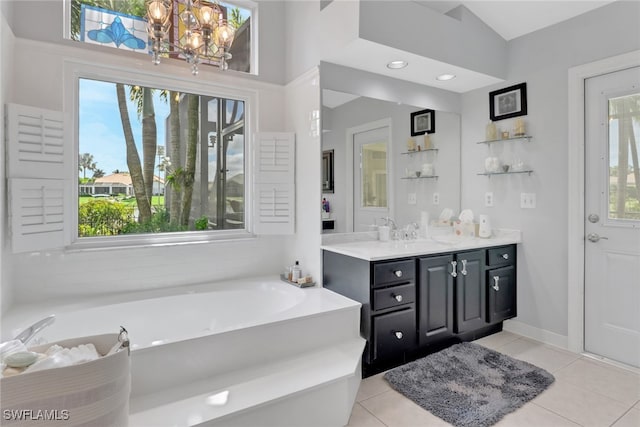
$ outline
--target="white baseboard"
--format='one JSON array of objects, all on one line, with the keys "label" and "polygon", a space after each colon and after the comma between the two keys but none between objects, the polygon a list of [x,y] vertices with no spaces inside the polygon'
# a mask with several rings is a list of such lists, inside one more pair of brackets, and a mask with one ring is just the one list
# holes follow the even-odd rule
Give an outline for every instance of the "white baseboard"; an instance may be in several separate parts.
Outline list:
[{"label": "white baseboard", "polygon": [[568,350],[568,337],[546,330],[532,326],[516,320],[506,320],[503,324],[503,330],[524,336],[548,344],[567,350]]}]

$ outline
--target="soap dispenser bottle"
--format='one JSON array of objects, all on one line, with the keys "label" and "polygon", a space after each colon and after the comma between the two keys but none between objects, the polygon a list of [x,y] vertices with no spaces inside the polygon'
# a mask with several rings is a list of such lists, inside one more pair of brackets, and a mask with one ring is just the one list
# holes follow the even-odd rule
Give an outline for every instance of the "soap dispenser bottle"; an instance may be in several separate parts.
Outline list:
[{"label": "soap dispenser bottle", "polygon": [[292,270],[292,277],[291,281],[296,282],[301,278],[301,270],[298,259],[297,261],[296,259],[295,264]]}]

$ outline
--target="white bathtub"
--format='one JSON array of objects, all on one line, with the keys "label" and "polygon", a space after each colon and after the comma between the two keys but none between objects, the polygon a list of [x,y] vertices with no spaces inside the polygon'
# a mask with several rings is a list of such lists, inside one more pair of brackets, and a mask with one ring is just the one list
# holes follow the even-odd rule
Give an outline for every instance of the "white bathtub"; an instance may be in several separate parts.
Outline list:
[{"label": "white bathtub", "polygon": [[[167,421],[167,425],[193,425],[181,413],[193,414],[200,403],[199,394],[208,394],[220,388],[242,390],[241,395],[256,395],[255,403],[238,399],[222,408],[206,408],[206,420],[224,420],[223,424],[232,424],[233,414],[240,414],[240,420],[255,406],[269,408],[268,401],[284,403],[283,396],[270,396],[267,402],[261,400],[260,393],[246,392],[247,375],[255,377],[272,376],[280,370],[285,360],[300,360],[289,364],[294,368],[317,370],[299,364],[331,349],[340,349],[334,373],[327,371],[327,378],[333,375],[345,377],[343,370],[358,370],[363,342],[359,336],[359,304],[323,288],[300,289],[280,281],[254,278],[220,283],[204,284],[171,289],[117,295],[52,304],[29,305],[14,307],[2,320],[2,340],[10,339],[21,329],[50,314],[56,314],[56,322],[39,333],[39,338],[50,342],[68,338],[116,332],[122,324],[129,332],[132,347],[132,399],[131,406],[133,425],[153,425]],[[352,378],[345,388],[345,409],[326,408],[320,413],[333,413],[332,419],[319,419],[316,423],[333,424],[346,423],[354,395]],[[317,398],[308,390],[322,387],[299,384],[300,393],[294,393],[285,386],[282,393],[299,400],[298,394],[309,395],[311,404],[317,405]],[[257,415],[262,425],[269,425],[267,414]],[[279,425],[278,411],[272,411],[273,425]],[[332,389],[326,396],[330,400],[341,394]],[[353,372],[354,378],[359,379],[359,372]],[[176,407],[176,402],[183,402],[183,407]],[[342,355],[346,352],[350,356],[343,360]],[[281,376],[290,377],[284,370]],[[327,379],[327,383],[340,383]]]}]

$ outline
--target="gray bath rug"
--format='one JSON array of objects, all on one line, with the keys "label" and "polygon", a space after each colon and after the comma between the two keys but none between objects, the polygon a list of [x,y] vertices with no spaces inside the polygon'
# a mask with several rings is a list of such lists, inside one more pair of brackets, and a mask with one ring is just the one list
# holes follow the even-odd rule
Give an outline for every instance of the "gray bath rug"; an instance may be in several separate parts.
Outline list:
[{"label": "gray bath rug", "polygon": [[474,343],[461,343],[389,371],[383,376],[393,388],[433,414],[457,427],[486,427],[494,424],[507,414],[514,411],[544,391],[555,379],[550,373],[529,363],[517,360]]}]

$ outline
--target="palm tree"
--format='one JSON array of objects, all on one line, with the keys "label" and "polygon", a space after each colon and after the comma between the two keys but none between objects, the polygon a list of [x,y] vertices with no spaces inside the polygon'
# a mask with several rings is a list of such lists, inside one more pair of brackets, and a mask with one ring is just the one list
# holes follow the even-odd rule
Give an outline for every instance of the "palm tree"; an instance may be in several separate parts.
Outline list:
[{"label": "palm tree", "polygon": [[105,176],[105,174],[104,170],[100,169],[95,169],[92,178],[94,179],[101,178]]},{"label": "palm tree", "polygon": [[125,139],[127,163],[131,177],[135,196],[139,213],[138,219],[139,223],[145,223],[151,219],[151,206],[150,199],[147,195],[143,171],[131,127],[124,86],[123,84],[117,82],[116,89],[118,103]]},{"label": "palm tree", "polygon": [[230,16],[229,22],[233,27],[236,30],[242,26],[242,25],[246,20],[247,19],[242,17],[239,8],[236,7],[231,10],[231,18]]},{"label": "palm tree", "polygon": [[83,178],[86,179],[86,171],[89,170],[95,170],[96,166],[96,164],[94,161],[94,156],[89,153],[85,153],[81,155],[79,155],[79,170],[83,172]]},{"label": "palm tree", "polygon": [[191,94],[187,94],[187,124],[188,128],[186,157],[183,180],[183,191],[181,209],[181,215],[180,224],[184,225],[188,225],[191,207],[195,175],[198,139],[199,109],[199,96]]}]

